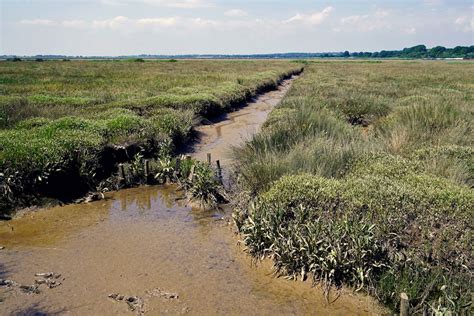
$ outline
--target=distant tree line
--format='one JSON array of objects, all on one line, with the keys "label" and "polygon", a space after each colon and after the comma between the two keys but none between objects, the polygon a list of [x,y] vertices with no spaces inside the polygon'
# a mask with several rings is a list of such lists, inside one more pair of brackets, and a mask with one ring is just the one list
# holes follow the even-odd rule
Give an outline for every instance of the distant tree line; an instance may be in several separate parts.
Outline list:
[{"label": "distant tree line", "polygon": [[417,45],[412,47],[399,50],[383,50],[379,52],[348,52],[350,51],[338,52],[306,53],[291,52],[287,53],[257,54],[225,55],[227,54],[214,54],[204,55],[200,54],[178,55],[148,55],[144,54],[140,55],[120,56],[79,56],[47,55],[25,56],[21,57],[12,55],[6,55],[0,56],[0,59],[5,59],[13,61],[30,60],[42,61],[43,60],[58,60],[81,59],[124,59],[128,60],[133,59],[136,61],[147,59],[168,59],[172,60],[181,59],[296,59],[319,58],[398,58],[414,59],[427,58],[453,58],[474,59],[474,46],[457,46],[453,48],[448,48],[441,46],[437,46],[429,49],[424,45]]},{"label": "distant tree line", "polygon": [[390,50],[392,51],[383,50],[379,52],[351,52],[348,57],[347,54],[349,52],[342,53],[346,55],[341,57],[374,58],[455,58],[474,59],[474,46],[457,46],[453,48],[448,48],[441,46],[437,46],[429,49],[424,45],[418,45],[409,48],[405,48],[402,50]]}]

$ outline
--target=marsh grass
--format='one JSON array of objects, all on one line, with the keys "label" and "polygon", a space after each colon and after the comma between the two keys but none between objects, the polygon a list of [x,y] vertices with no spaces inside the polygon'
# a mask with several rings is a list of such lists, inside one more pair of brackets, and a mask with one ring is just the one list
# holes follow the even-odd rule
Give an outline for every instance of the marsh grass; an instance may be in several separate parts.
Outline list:
[{"label": "marsh grass", "polygon": [[262,131],[241,147],[234,149],[241,193],[246,195],[236,209],[234,216],[250,252],[255,255],[272,257],[279,272],[294,278],[312,277],[315,283],[322,283],[324,287],[346,285],[371,293],[393,309],[397,311],[400,291],[409,294],[412,312],[468,314],[472,312],[472,219],[474,215],[472,128],[473,68],[463,64],[417,62],[347,63],[335,62],[307,62],[304,74],[295,83],[284,100],[271,114]]},{"label": "marsh grass", "polygon": [[[288,62],[272,61],[187,61],[171,62],[135,60],[126,61],[73,61],[66,63],[58,61],[49,61],[44,63],[26,62],[18,63],[0,62],[0,186],[4,193],[0,198],[0,213],[7,213],[16,208],[39,203],[43,197],[62,198],[63,189],[67,187],[67,202],[96,187],[116,170],[117,163],[132,162],[138,153],[148,158],[171,155],[177,146],[188,141],[194,127],[201,119],[230,110],[260,92],[276,87],[281,80],[302,69]],[[67,175],[71,175],[69,181],[78,185],[61,186],[61,181],[66,181]]]}]

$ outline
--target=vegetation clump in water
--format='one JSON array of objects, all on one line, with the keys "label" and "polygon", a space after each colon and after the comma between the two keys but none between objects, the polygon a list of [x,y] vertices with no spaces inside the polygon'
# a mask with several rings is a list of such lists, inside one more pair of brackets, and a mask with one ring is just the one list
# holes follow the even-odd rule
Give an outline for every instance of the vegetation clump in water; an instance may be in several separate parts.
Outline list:
[{"label": "vegetation clump in water", "polygon": [[[224,190],[219,180],[219,170],[216,170],[206,163],[184,157],[180,157],[172,158],[168,156],[145,162],[142,155],[137,154],[133,162],[124,164],[125,178],[121,179],[119,175],[113,179],[109,179],[109,183],[114,189],[118,189],[122,187],[131,187],[143,184],[154,184],[177,183],[181,189],[186,191],[190,200],[199,202],[202,207],[214,207],[221,203],[227,202]],[[146,169],[145,165],[149,166]]]}]

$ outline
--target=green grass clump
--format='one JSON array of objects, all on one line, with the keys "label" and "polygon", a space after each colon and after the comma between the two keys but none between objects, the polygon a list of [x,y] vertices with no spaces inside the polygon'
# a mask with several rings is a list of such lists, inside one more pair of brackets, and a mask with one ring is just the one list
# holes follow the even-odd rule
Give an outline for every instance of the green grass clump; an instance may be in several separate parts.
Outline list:
[{"label": "green grass clump", "polygon": [[467,146],[463,146],[451,145],[449,146],[442,146],[421,148],[413,152],[414,159],[422,162],[425,170],[431,173],[440,175],[457,183],[466,185],[474,189],[474,148]]},{"label": "green grass clump", "polygon": [[417,148],[421,144],[426,144],[439,146],[450,145],[469,145],[472,141],[472,114],[463,103],[456,103],[434,97],[428,101],[410,106],[398,107],[386,118],[378,123],[375,130],[377,136],[381,137],[383,141],[391,152],[395,152],[411,151]]},{"label": "green grass clump", "polygon": [[[406,176],[386,177],[383,172],[362,178],[351,175],[343,179],[327,179],[311,175],[287,176],[276,182],[269,191],[262,195],[260,202],[246,210],[247,216],[243,216],[240,225],[250,252],[256,255],[270,255],[281,273],[296,277],[310,273],[315,282],[323,282],[324,286],[347,284],[376,295],[393,308],[397,307],[398,297],[390,293],[408,292],[414,307],[424,300],[430,304],[437,303],[440,297],[439,288],[444,285],[452,292],[457,290],[455,280],[462,280],[467,283],[462,286],[461,297],[457,297],[455,309],[458,313],[470,298],[468,294],[470,278],[464,268],[472,265],[471,249],[472,239],[462,233],[471,226],[474,206],[474,195],[472,191],[454,185],[445,180],[406,171]],[[437,285],[426,292],[426,278]],[[410,280],[404,279],[409,272]]]},{"label": "green grass clump", "polygon": [[370,146],[362,143],[362,138],[354,127],[346,123],[343,117],[320,104],[314,104],[312,99],[286,98],[271,114],[262,132],[254,137],[242,147],[234,149],[234,154],[240,161],[239,171],[247,188],[253,192],[260,192],[268,188],[271,183],[284,175],[303,172],[309,172],[328,177],[340,177],[346,172],[349,163]]}]

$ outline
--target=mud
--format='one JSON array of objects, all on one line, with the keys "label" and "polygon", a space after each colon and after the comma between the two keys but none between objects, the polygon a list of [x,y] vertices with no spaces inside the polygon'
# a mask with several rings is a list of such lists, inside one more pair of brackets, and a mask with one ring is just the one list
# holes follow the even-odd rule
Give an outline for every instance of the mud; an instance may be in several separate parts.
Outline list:
[{"label": "mud", "polygon": [[228,166],[232,163],[231,154],[232,147],[241,144],[257,133],[259,129],[266,120],[271,111],[281,100],[289,90],[293,81],[298,77],[293,75],[292,79],[284,80],[277,90],[271,91],[260,96],[247,103],[247,105],[234,112],[227,113],[217,118],[208,125],[202,125],[197,128],[197,132],[199,141],[194,145],[192,156],[204,162],[207,158],[207,153],[211,153],[212,160],[220,160],[222,166]]},{"label": "mud", "polygon": [[[345,291],[334,302],[328,303],[320,290],[307,282],[290,281],[273,277],[270,262],[256,264],[244,252],[231,222],[229,210],[201,210],[192,208],[174,185],[130,189],[105,194],[105,199],[88,203],[49,208],[6,222],[0,222],[0,245],[5,248],[0,251],[0,280],[10,280],[16,284],[33,284],[36,278],[42,280],[36,284],[41,291],[30,295],[0,282],[0,315],[29,314],[112,315],[142,315],[173,314],[206,315],[225,314],[229,315],[246,314],[250,315],[305,314],[357,315],[381,313],[372,299]],[[229,164],[228,145],[241,142],[257,131],[271,109],[281,98],[290,85],[287,81],[279,91],[267,94],[212,126],[200,127],[202,141],[193,156],[204,159],[209,151],[225,165]]]}]

